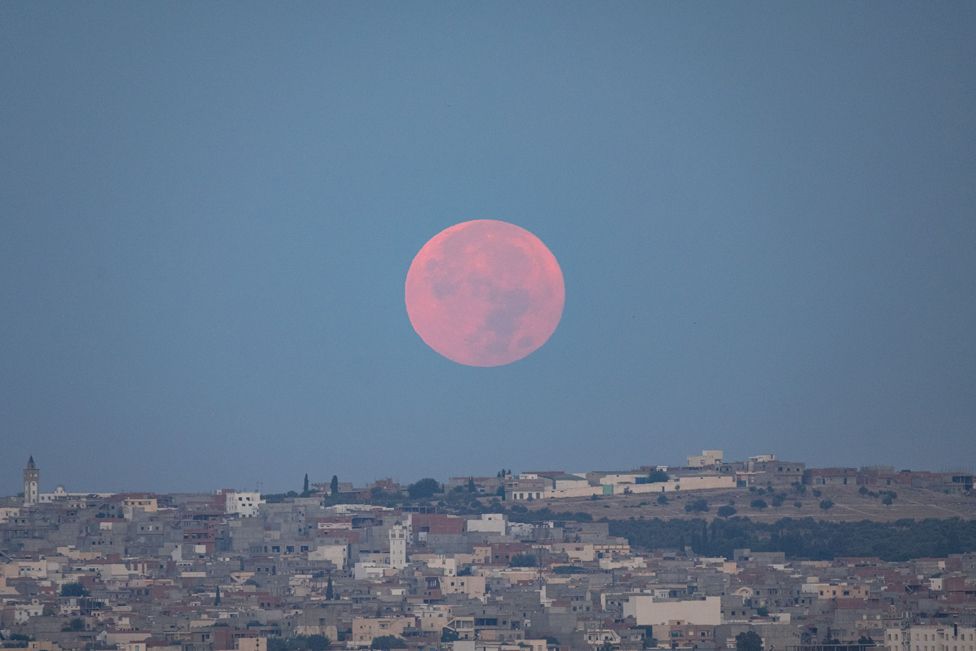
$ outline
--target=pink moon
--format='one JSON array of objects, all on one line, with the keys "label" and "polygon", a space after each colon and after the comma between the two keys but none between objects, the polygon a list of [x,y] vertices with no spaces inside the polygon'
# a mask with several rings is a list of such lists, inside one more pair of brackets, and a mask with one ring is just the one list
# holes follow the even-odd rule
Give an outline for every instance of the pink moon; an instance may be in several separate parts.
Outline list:
[{"label": "pink moon", "polygon": [[498,220],[474,220],[460,223],[443,230],[428,241],[415,256],[407,273],[405,285],[406,308],[412,326],[424,342],[438,353],[460,364],[483,367],[506,365],[526,357],[543,345],[554,332],[561,318],[565,297],[563,275],[556,258],[539,238],[519,226]]}]

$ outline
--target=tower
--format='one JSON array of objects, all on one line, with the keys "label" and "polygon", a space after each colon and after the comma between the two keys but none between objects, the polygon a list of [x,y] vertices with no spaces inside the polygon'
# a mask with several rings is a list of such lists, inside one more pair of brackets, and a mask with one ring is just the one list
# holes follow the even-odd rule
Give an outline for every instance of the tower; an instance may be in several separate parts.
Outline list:
[{"label": "tower", "polygon": [[406,567],[406,528],[399,522],[392,526],[389,532],[390,554],[390,559],[389,563],[392,568],[399,569]]},{"label": "tower", "polygon": [[24,506],[31,506],[38,503],[39,480],[39,471],[35,463],[31,455],[23,472],[24,486]]}]

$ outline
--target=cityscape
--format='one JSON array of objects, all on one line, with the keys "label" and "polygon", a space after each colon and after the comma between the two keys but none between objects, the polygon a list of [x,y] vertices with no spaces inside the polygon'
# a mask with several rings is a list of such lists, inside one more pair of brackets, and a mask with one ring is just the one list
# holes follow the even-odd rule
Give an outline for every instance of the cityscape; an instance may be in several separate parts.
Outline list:
[{"label": "cityscape", "polygon": [[3,647],[45,651],[308,651],[393,648],[468,651],[634,650],[638,649],[776,651],[976,651],[976,497],[973,474],[872,467],[815,468],[768,453],[731,461],[719,450],[704,450],[680,466],[644,465],[634,469],[584,472],[499,470],[489,475],[421,479],[405,485],[386,478],[361,486],[311,473],[296,479],[295,490],[272,494],[226,488],[209,493],[88,493],[59,487],[44,493],[39,459],[26,460],[22,493],[0,500],[0,633]]},{"label": "cityscape", "polygon": [[409,0],[0,0],[0,651],[976,651],[976,0]]}]

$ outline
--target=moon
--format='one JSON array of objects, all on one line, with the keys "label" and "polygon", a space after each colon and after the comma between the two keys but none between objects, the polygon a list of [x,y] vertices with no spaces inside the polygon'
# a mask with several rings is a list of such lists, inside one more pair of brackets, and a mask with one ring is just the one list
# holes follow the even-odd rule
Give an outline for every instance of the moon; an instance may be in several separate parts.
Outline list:
[{"label": "moon", "polygon": [[563,274],[555,257],[542,241],[529,231],[508,222],[486,219],[462,222],[446,228],[428,241],[415,256],[408,270],[405,283],[405,303],[411,324],[422,340],[436,352],[459,364],[482,367],[502,366],[524,358],[542,346],[552,335],[561,319],[565,298]]}]

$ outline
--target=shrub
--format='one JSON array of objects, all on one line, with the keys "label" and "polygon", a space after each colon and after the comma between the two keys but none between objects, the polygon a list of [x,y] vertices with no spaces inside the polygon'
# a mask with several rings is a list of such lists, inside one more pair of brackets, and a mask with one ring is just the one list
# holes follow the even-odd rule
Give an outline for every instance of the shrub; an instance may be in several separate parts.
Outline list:
[{"label": "shrub", "polygon": [[707,512],[709,509],[709,505],[705,499],[700,498],[693,500],[684,506],[684,510],[687,512]]}]

